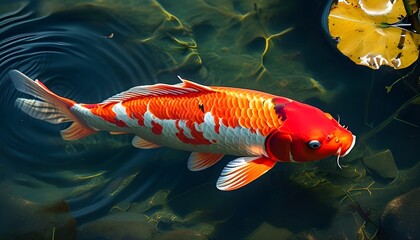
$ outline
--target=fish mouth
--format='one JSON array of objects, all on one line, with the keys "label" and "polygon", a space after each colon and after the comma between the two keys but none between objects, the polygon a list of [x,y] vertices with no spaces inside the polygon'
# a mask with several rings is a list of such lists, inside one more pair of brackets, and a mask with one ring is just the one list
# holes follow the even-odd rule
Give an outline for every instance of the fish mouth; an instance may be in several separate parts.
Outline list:
[{"label": "fish mouth", "polygon": [[354,146],[356,141],[356,136],[352,135],[353,137],[352,142],[349,148],[343,153],[341,153],[342,149],[342,146],[339,147],[335,155],[337,156],[337,160],[336,161],[337,165],[341,170],[342,168],[342,166],[340,164],[340,157],[344,157],[344,156],[348,155]]},{"label": "fish mouth", "polygon": [[347,151],[340,155],[341,151],[341,147],[340,146],[339,151],[337,151],[338,156],[343,157],[349,154],[352,149],[355,145],[356,141],[356,137],[357,136],[353,135],[352,134],[353,138],[352,142],[350,146],[347,150]]}]

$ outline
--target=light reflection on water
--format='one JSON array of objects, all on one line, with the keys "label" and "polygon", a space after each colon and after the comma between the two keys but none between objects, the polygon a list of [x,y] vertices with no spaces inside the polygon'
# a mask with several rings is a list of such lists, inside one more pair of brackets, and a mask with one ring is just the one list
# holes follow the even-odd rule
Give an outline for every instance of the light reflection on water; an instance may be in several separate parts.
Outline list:
[{"label": "light reflection on water", "polygon": [[[265,223],[283,230],[282,234],[287,237],[304,232],[320,236],[342,236],[333,229],[344,227],[345,236],[355,236],[360,226],[345,204],[339,201],[346,198],[342,190],[354,184],[369,185],[371,180],[357,158],[355,163],[346,163],[351,167],[339,172],[331,160],[305,165],[281,164],[253,184],[234,192],[220,192],[215,187],[215,181],[226,163],[234,158],[229,156],[216,166],[198,173],[188,172],[186,163],[189,153],[166,148],[155,150],[139,150],[131,146],[131,135],[112,135],[101,133],[76,142],[64,142],[58,132],[68,126],[50,124],[33,119],[14,107],[15,98],[22,96],[13,87],[7,76],[8,70],[17,69],[35,79],[39,79],[56,93],[79,102],[94,103],[131,87],[159,82],[175,83],[177,74],[192,76],[193,80],[204,83],[261,89],[316,104],[320,107],[337,112],[357,135],[370,129],[365,125],[365,97],[353,97],[357,91],[369,94],[366,82],[371,78],[372,72],[350,64],[334,53],[326,40],[323,46],[322,28],[310,19],[321,15],[323,4],[304,3],[316,8],[305,18],[290,14],[297,4],[289,4],[281,8],[273,1],[266,1],[264,16],[254,12],[254,6],[237,1],[229,3],[200,1],[185,7],[176,7],[169,1],[140,1],[136,3],[79,4],[63,2],[23,1],[11,4],[0,2],[0,6],[8,6],[0,12],[0,123],[2,131],[0,137],[0,190],[8,207],[15,198],[40,204],[51,204],[63,200],[70,205],[70,214],[88,237],[93,235],[85,229],[95,229],[95,220],[102,217],[116,223],[110,227],[111,233],[122,229],[129,234],[132,229],[124,228],[127,219],[119,215],[113,219],[111,212],[130,212],[128,219],[133,218],[156,238],[166,233],[186,235],[199,233],[217,239],[244,239]],[[417,186],[419,181],[409,170],[416,164],[405,159],[414,151],[409,150],[395,157],[408,169],[400,174],[402,190],[407,191]],[[373,201],[367,193],[358,199],[370,207],[379,209],[400,191],[393,188]],[[289,35],[272,41],[262,69],[260,60],[265,40],[262,36],[281,31],[290,27],[294,29]],[[379,104],[378,116],[388,115],[408,97],[400,93],[391,100],[378,93],[387,108]],[[406,126],[390,129],[391,134],[374,141],[375,148],[389,148],[386,143],[399,141],[389,137],[393,134],[411,133],[413,129]],[[386,72],[375,75],[381,80],[387,75],[388,81],[399,74]],[[302,30],[313,38],[310,44],[301,36]],[[384,120],[371,113],[374,122]],[[378,182],[377,189],[390,186]],[[333,61],[325,65],[319,58]],[[394,148],[399,153],[408,147]],[[4,209],[9,215],[13,209]],[[175,232],[186,229],[191,232]],[[38,205],[27,204],[37,209]],[[415,145],[418,140],[408,144]]]}]

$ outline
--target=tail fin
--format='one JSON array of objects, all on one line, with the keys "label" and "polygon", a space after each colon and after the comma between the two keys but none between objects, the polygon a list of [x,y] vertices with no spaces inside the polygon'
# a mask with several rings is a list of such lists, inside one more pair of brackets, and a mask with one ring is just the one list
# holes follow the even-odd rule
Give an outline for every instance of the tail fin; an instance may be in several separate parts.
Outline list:
[{"label": "tail fin", "polygon": [[74,122],[69,128],[61,131],[62,138],[66,140],[77,140],[96,132],[87,126],[74,115],[69,109],[77,103],[69,99],[57,95],[50,90],[38,80],[33,80],[17,70],[11,70],[9,75],[14,85],[18,91],[28,94],[41,100],[19,98],[16,100],[16,104],[22,111],[35,118],[55,124],[66,122]]}]

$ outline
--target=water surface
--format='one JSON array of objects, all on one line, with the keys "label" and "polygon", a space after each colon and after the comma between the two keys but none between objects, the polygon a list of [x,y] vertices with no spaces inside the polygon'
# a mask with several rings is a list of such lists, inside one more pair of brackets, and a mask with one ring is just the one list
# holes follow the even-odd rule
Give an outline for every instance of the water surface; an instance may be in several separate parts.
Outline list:
[{"label": "water surface", "polygon": [[[81,239],[102,239],[103,234],[113,239],[124,239],[118,233],[137,239],[261,239],[262,234],[271,234],[286,239],[310,239],[303,236],[312,236],[317,239],[357,239],[376,231],[374,226],[369,226],[352,205],[358,203],[377,223],[386,203],[392,199],[419,186],[417,148],[419,144],[420,104],[408,104],[378,132],[371,132],[419,92],[417,64],[409,69],[397,71],[386,69],[375,71],[354,64],[335,49],[322,28],[323,1],[258,1],[254,2],[197,0],[187,3],[161,0],[148,1],[0,1],[0,126],[0,192],[5,208],[1,212],[1,234],[11,240],[30,232],[40,232],[37,239],[50,239],[64,231],[75,233],[61,235],[71,240],[76,235]],[[215,183],[223,167],[235,157],[227,156],[213,167],[201,172],[191,172],[186,168],[187,152],[166,148],[155,150],[140,150],[131,146],[132,136],[101,133],[76,142],[67,142],[61,139],[59,131],[66,128],[67,124],[53,125],[31,118],[14,106],[15,98],[25,96],[15,90],[8,76],[11,69],[17,69],[35,79],[39,79],[57,94],[84,103],[96,103],[133,86],[157,83],[178,83],[177,75],[203,84],[252,88],[295,99],[314,105],[339,118],[361,140],[349,157],[342,159],[343,171],[337,167],[333,158],[310,164],[280,164],[252,184],[233,192],[222,192],[216,189]],[[391,183],[379,180],[368,173],[361,159],[386,149],[391,149],[399,173],[398,178]],[[386,94],[385,87],[408,73],[408,77]],[[28,220],[15,219],[19,215]],[[46,223],[38,226],[37,221]]]}]

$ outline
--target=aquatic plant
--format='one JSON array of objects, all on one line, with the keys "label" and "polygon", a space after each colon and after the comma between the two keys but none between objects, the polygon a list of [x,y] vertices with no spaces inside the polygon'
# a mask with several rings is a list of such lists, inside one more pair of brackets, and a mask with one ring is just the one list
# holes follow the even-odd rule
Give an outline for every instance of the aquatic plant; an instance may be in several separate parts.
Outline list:
[{"label": "aquatic plant", "polygon": [[[0,163],[0,175],[10,174],[18,185],[26,186],[22,192],[35,193],[42,199],[58,192],[72,201],[72,210],[80,222],[93,221],[109,210],[112,219],[107,223],[99,222],[98,232],[111,235],[136,229],[144,234],[151,229],[169,233],[184,229],[195,230],[203,236],[209,236],[216,231],[237,233],[245,230],[231,226],[245,226],[256,219],[275,222],[276,228],[287,229],[294,233],[305,232],[317,239],[335,239],[335,232],[352,231],[352,235],[339,235],[351,239],[367,239],[373,237],[368,227],[376,224],[375,214],[387,200],[418,183],[418,166],[409,179],[403,171],[395,182],[384,184],[375,180],[359,160],[372,152],[371,139],[396,120],[417,127],[418,123],[404,115],[410,106],[420,103],[420,96],[416,95],[381,124],[370,124],[371,130],[364,134],[356,130],[360,144],[350,156],[343,159],[343,170],[338,169],[332,159],[320,163],[289,166],[285,163],[278,167],[279,180],[275,184],[267,177],[244,191],[221,195],[211,191],[215,180],[201,184],[209,178],[191,174],[187,180],[177,179],[185,174],[172,166],[183,166],[184,154],[163,153],[148,163],[149,157],[133,150],[130,157],[131,136],[110,136],[103,134],[76,142],[66,143],[53,139],[58,149],[44,148],[54,153],[35,157],[27,146],[32,146],[29,136],[15,137],[8,146],[26,146],[17,151],[27,152],[27,158],[39,160],[27,160],[32,178],[16,177],[7,161]],[[109,53],[124,65],[131,62],[117,54],[122,49],[131,49],[130,46],[144,46],[154,52],[146,55],[155,66],[148,68],[149,75],[136,74],[125,77],[119,73],[117,78],[111,76],[102,82],[84,79],[72,84],[76,90],[90,89],[76,95],[82,100],[102,99],[115,89],[115,82],[124,83],[119,86],[120,90],[138,84],[175,80],[176,74],[207,84],[241,86],[268,91],[301,100],[317,98],[331,102],[331,111],[347,102],[334,103],[332,88],[353,94],[354,87],[364,81],[364,75],[357,71],[347,79],[345,70],[336,67],[344,64],[341,60],[333,63],[329,61],[320,68],[313,66],[313,62],[319,61],[322,46],[308,50],[319,31],[312,33],[306,23],[314,21],[312,8],[304,14],[296,14],[303,6],[324,5],[310,0],[299,3],[292,1],[246,1],[202,0],[192,1],[187,5],[162,0],[118,1],[105,0],[94,2],[79,1],[76,10],[74,2],[62,1],[42,1],[51,5],[48,15],[57,12],[53,5],[63,5],[59,12],[71,15],[98,15],[103,12],[121,21],[119,25],[107,18],[93,17],[96,30],[86,42],[95,43],[97,37],[101,49],[109,49],[105,42],[119,47]],[[36,72],[66,75],[61,65],[52,64],[48,58],[40,60]],[[404,29],[409,36],[404,41],[404,48],[414,35],[411,29],[377,26],[370,28],[401,38]],[[26,127],[13,122],[9,125],[35,134],[33,122],[23,119],[28,123]],[[305,223],[293,224],[296,220],[332,224],[327,230]],[[1,156],[15,162],[22,162],[21,155],[9,151]],[[414,69],[395,82],[408,83],[415,74]],[[334,218],[325,217],[324,204],[334,209]],[[58,239],[62,231],[54,226],[51,231],[53,239]],[[253,196],[266,198],[263,205],[249,199]],[[108,59],[88,52],[86,59]],[[92,89],[84,84],[95,84],[95,97],[91,96]],[[351,126],[355,129],[360,115],[352,119]],[[78,75],[90,75],[80,71],[79,64],[71,67],[78,70]],[[35,181],[37,177],[59,189]],[[101,26],[101,22],[110,22],[117,27]],[[290,15],[300,15],[299,19],[310,18],[304,21],[298,21]],[[186,185],[177,194],[174,186]],[[321,215],[311,214],[312,206],[315,212],[320,209]],[[66,31],[67,35],[75,36],[76,31]],[[123,215],[119,221],[114,218],[119,212]],[[114,61],[104,61],[115,69]],[[145,67],[144,62],[135,61],[138,66]],[[399,59],[406,62],[405,51]],[[166,155],[176,155],[166,162]],[[10,140],[6,126],[5,139]],[[264,212],[281,213],[267,216]],[[19,43],[15,43],[17,50],[23,47]],[[388,93],[396,85],[387,86]],[[130,27],[129,35],[121,36]],[[94,72],[102,68],[93,68],[88,72]],[[34,150],[44,149],[35,144]],[[78,22],[66,20],[73,26]],[[291,170],[290,178],[284,168]],[[69,86],[65,85],[61,90],[67,91]],[[307,62],[307,56],[316,60]],[[395,153],[396,160],[403,158]],[[24,24],[22,29],[32,29]],[[134,213],[133,220],[129,218],[130,213]],[[178,157],[180,162],[171,164]],[[104,76],[110,73],[104,68]],[[348,109],[339,112],[345,115]],[[397,151],[401,146],[392,146]],[[13,186],[14,192],[21,189]],[[200,175],[217,174],[208,172]],[[301,200],[300,196],[310,196]],[[125,29],[118,33],[117,28]],[[327,57],[331,51],[325,51]],[[157,181],[164,174],[163,180]],[[175,194],[168,198],[170,192]],[[344,224],[335,225],[337,221]]]},{"label": "aquatic plant", "polygon": [[[179,74],[188,79],[192,75],[197,76],[194,80],[209,85],[240,85],[246,83],[247,87],[259,90],[275,92],[301,100],[316,97],[326,101],[333,99],[334,92],[324,87],[324,83],[318,79],[305,67],[301,52],[294,48],[287,47],[284,43],[286,39],[298,34],[295,29],[292,13],[298,11],[300,5],[293,3],[284,6],[283,1],[277,3],[262,1],[253,2],[233,1],[206,1],[200,0],[180,8],[171,1],[137,1],[132,8],[127,8],[126,4],[110,3],[113,9],[118,11],[119,17],[125,19],[137,30],[133,36],[133,41],[141,45],[146,46],[154,51],[159,66],[156,75],[172,74]],[[278,18],[280,14],[283,21],[273,26],[273,18]],[[152,8],[153,15],[149,14]]]},{"label": "aquatic plant", "polygon": [[366,143],[366,140],[375,135],[382,130],[387,126],[393,121],[396,120],[412,126],[418,128],[419,126],[415,124],[409,122],[398,118],[399,114],[410,105],[414,104],[419,105],[420,103],[420,94],[416,94],[397,109],[397,110],[381,123],[369,131],[365,133],[360,137],[358,141],[358,145],[362,145]]},{"label": "aquatic plant", "polygon": [[209,236],[214,230],[214,224],[201,221],[200,219],[203,215],[203,211],[195,211],[183,216],[176,214],[168,205],[170,190],[162,189],[153,194],[151,197],[140,202],[121,202],[113,206],[110,210],[110,216],[117,216],[125,213],[138,215],[144,217],[144,223],[153,227],[154,228],[163,232],[170,232],[178,230],[186,230],[191,231],[200,236]]}]

